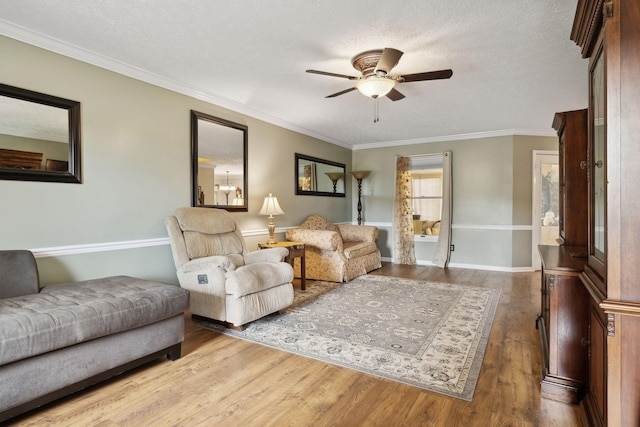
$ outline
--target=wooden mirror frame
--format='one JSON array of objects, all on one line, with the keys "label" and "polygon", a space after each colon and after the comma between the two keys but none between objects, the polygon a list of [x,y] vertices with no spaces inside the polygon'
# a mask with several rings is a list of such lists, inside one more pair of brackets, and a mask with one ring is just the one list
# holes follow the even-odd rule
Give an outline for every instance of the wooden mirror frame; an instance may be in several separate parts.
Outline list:
[{"label": "wooden mirror frame", "polygon": [[[248,126],[236,123],[200,112],[191,110],[191,144],[192,206],[197,207],[226,209],[227,211],[248,212]],[[221,172],[220,176],[233,168],[237,169],[241,168],[242,184],[240,191],[240,197],[236,197],[237,191],[232,198],[235,203],[229,204],[229,191],[225,196],[224,203],[217,203],[218,197],[218,192],[224,192],[216,189],[215,178],[215,171],[218,167]],[[214,169],[212,187],[208,192],[213,192],[214,203],[207,203],[201,184],[198,180],[200,159],[205,156],[209,156],[205,160],[212,164]],[[209,146],[204,148],[205,141],[199,141],[203,136],[199,130],[200,122],[219,126],[220,136],[224,135],[233,137],[232,141],[227,140],[218,142],[209,141]],[[239,156],[226,157],[229,150],[233,152],[240,152]],[[237,135],[232,135],[235,130],[239,131]]]},{"label": "wooden mirror frame", "polygon": [[[55,166],[45,170],[18,166],[14,167],[0,167],[0,179],[7,180],[39,181],[50,182],[81,183],[80,138],[80,103],[78,102],[0,83],[0,103],[3,97],[12,98],[32,103],[66,110],[68,115],[68,154],[66,162],[62,160],[42,159],[46,161],[45,165],[55,163]],[[42,157],[41,153],[35,153],[29,150],[16,150],[13,146],[9,149],[0,146],[4,153],[8,156],[27,159],[38,154]],[[40,139],[46,143],[62,143],[44,139]],[[42,124],[39,124],[33,128],[42,128]],[[8,118],[0,116],[0,121]],[[38,160],[34,159],[32,164],[36,164]],[[32,138],[36,140],[40,138]]]},{"label": "wooden mirror frame", "polygon": [[[340,163],[295,153],[295,195],[302,195],[338,197],[346,197],[346,186],[345,182],[346,176],[346,169],[345,164]],[[305,177],[301,169],[303,162],[308,162],[308,164],[313,165],[313,174],[315,178],[316,186],[312,185],[310,190],[304,190],[300,183]],[[341,183],[341,191],[333,192],[333,180],[327,176],[327,172],[335,172],[342,173],[342,177],[337,180]]]}]

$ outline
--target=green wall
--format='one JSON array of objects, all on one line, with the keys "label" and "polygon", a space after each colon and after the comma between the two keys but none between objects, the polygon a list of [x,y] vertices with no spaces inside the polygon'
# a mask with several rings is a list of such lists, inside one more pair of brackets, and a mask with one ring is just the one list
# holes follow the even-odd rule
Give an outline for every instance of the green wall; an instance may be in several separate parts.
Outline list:
[{"label": "green wall", "polygon": [[[453,222],[452,242],[455,246],[450,265],[456,266],[514,271],[531,268],[532,150],[557,150],[557,137],[517,136],[496,136],[476,139],[457,140],[357,150],[353,154],[353,169],[372,170],[371,174],[363,183],[363,215],[366,223],[378,226],[381,231],[379,246],[384,257],[392,258],[393,239],[392,234],[395,158],[399,155],[407,156],[452,151],[453,211]],[[421,263],[429,263],[435,244],[431,243],[416,242],[416,256]]]},{"label": "green wall", "polygon": [[177,283],[163,220],[178,207],[190,205],[190,110],[195,110],[247,125],[249,129],[249,213],[234,213],[252,249],[267,237],[267,218],[257,215],[264,197],[270,192],[277,196],[286,215],[276,217],[276,226],[281,238],[284,228],[296,226],[312,213],[318,213],[338,222],[349,222],[351,218],[351,198],[295,196],[294,152],[344,163],[351,169],[351,150],[285,129],[224,108],[4,37],[0,37],[0,50],[3,54],[0,82],[81,102],[82,172],[83,184],[70,184],[0,180],[0,193],[3,199],[0,249],[33,249],[37,254],[42,285],[121,274]]}]

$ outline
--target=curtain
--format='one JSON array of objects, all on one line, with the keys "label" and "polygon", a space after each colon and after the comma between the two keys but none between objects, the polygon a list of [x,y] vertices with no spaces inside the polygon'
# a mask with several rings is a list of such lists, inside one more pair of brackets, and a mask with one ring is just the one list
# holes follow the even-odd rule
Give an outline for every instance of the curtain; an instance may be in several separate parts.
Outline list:
[{"label": "curtain", "polygon": [[443,152],[443,184],[441,225],[438,243],[434,259],[432,260],[433,264],[441,268],[446,268],[449,262],[450,256],[451,234],[452,204],[452,151]]},{"label": "curtain", "polygon": [[412,210],[411,185],[410,158],[406,157],[397,157],[396,162],[396,185],[394,203],[394,218],[393,222],[394,240],[394,257],[393,262],[401,264],[408,264],[412,265],[416,264],[414,245],[414,236]]}]

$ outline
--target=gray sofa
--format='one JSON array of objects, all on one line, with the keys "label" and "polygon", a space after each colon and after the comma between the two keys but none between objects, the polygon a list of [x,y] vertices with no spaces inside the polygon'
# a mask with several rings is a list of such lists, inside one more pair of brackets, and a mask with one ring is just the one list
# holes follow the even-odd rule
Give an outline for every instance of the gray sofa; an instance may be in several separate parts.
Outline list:
[{"label": "gray sofa", "polygon": [[188,291],[175,286],[124,276],[118,276],[39,288],[38,274],[34,256],[28,251],[0,251],[0,385],[0,422],[165,355],[172,361],[181,357],[181,346],[184,336],[184,312],[190,303]]}]

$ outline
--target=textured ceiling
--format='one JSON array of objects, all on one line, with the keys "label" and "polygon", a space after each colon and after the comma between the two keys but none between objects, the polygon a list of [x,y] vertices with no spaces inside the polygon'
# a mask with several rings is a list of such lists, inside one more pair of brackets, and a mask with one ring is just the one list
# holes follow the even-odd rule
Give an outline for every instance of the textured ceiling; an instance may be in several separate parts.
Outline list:
[{"label": "textured ceiling", "polygon": [[[586,61],[569,37],[577,0],[495,0],[487,2],[468,0],[387,0],[379,3],[368,0],[248,0],[230,1],[208,0],[50,0],[3,0],[0,4],[0,34],[15,38],[226,107],[273,123],[347,147],[365,147],[436,140],[470,134],[553,134],[551,123],[555,112],[587,107]],[[454,76],[448,80],[406,83],[396,86],[407,98],[394,102],[384,97],[379,104],[380,122],[373,123],[374,101],[355,91],[329,100],[325,96],[353,86],[350,80],[305,73],[307,68],[357,76],[349,60],[360,51],[392,47],[405,53],[391,75],[414,73],[451,68]]]}]

